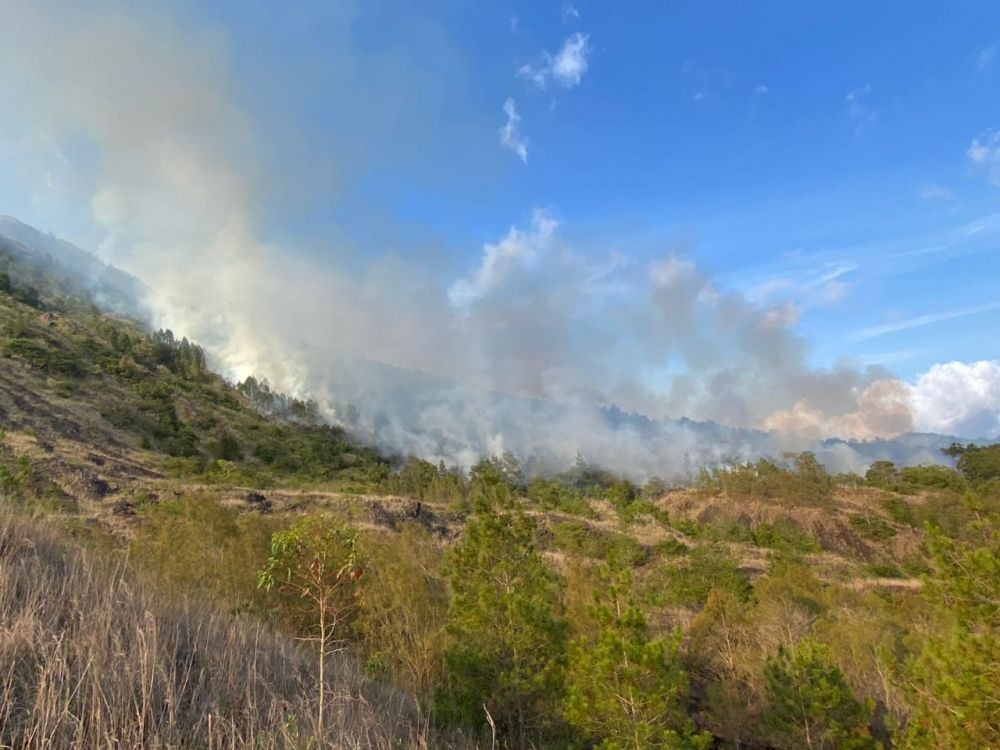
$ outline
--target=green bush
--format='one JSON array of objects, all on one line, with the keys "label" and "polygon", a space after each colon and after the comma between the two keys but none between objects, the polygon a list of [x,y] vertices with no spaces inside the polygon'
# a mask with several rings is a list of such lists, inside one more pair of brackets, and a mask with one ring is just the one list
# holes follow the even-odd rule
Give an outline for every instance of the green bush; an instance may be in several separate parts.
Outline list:
[{"label": "green bush", "polygon": [[904,578],[904,574],[898,565],[892,562],[886,561],[880,561],[866,565],[866,569],[869,574],[875,577],[884,578]]},{"label": "green bush", "polygon": [[871,541],[885,541],[895,536],[897,532],[893,527],[882,518],[875,516],[862,516],[856,515],[850,517],[850,524],[857,533],[864,538]]},{"label": "green bush", "polygon": [[739,569],[731,553],[723,545],[707,544],[695,548],[681,560],[660,566],[653,574],[647,584],[651,600],[664,604],[673,604],[691,607],[701,607],[713,589],[728,591],[741,601],[746,601],[751,590],[748,578]]},{"label": "green bush", "polygon": [[545,509],[557,510],[568,514],[589,517],[593,517],[595,514],[590,504],[579,491],[573,490],[557,480],[549,478],[536,477],[529,482],[527,489],[528,500],[533,504]]},{"label": "green bush", "polygon": [[804,553],[816,553],[821,551],[821,546],[817,540],[803,531],[793,522],[787,519],[781,519],[774,524],[762,523],[755,526],[752,531],[753,543],[758,547]]},{"label": "green bush", "polygon": [[562,550],[594,559],[603,559],[634,567],[643,564],[647,558],[647,552],[636,540],[628,536],[598,529],[578,521],[565,521],[554,524],[552,528],[553,540],[556,547]]},{"label": "green bush", "polygon": [[884,499],[883,506],[895,522],[915,527],[919,527],[919,523],[912,507],[906,501],[901,498],[895,497]]},{"label": "green bush", "polygon": [[702,471],[696,484],[699,491],[712,494],[720,492],[729,496],[741,497],[773,498],[793,504],[815,505],[825,503],[829,498],[833,488],[833,480],[812,453],[805,452],[800,454],[785,456],[790,466],[783,466],[766,459],[751,463]]},{"label": "green bush", "polygon": [[961,492],[966,488],[965,478],[955,470],[947,467],[936,465],[923,465],[903,468],[900,472],[900,481],[903,488],[913,491],[923,489],[941,489]]}]

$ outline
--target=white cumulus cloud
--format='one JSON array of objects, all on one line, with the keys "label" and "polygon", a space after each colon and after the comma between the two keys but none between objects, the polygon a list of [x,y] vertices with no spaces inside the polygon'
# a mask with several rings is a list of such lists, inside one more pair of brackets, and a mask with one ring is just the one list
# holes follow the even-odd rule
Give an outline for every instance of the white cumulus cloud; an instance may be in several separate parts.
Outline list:
[{"label": "white cumulus cloud", "polygon": [[965,437],[1000,438],[1000,360],[983,360],[971,363],[955,361],[935,365],[919,376],[911,387],[911,396],[914,409],[915,428],[920,431],[953,434]]}]

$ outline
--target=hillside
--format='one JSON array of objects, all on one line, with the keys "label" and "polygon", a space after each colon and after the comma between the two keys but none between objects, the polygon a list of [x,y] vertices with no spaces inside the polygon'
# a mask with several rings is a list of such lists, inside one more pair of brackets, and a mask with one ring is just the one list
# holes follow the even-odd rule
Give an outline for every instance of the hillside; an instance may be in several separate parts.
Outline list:
[{"label": "hillside", "polygon": [[[381,454],[320,421],[312,404],[277,394],[253,378],[234,386],[211,372],[198,345],[99,309],[65,266],[35,267],[7,248],[0,278],[0,483],[4,522],[0,532],[1,610],[13,627],[0,644],[18,666],[4,679],[0,737],[11,746],[101,744],[296,747],[318,733],[331,747],[448,746],[434,731],[461,732],[484,747],[803,747],[803,733],[821,732],[819,747],[934,746],[974,747],[1000,736],[987,670],[996,646],[996,514],[1000,505],[998,449],[955,449],[958,467],[875,464],[866,476],[830,474],[808,453],[703,471],[691,484],[671,486],[653,479],[642,487],[583,460],[559,475],[526,477],[512,456],[486,458],[470,472]],[[812,696],[811,714],[791,705],[782,684],[815,672],[830,693]],[[303,598],[333,608],[335,627],[301,604]],[[320,653],[326,660],[325,697],[315,702]],[[967,609],[952,608],[954,590],[963,590]],[[957,643],[979,644],[977,652],[955,651]]]}]

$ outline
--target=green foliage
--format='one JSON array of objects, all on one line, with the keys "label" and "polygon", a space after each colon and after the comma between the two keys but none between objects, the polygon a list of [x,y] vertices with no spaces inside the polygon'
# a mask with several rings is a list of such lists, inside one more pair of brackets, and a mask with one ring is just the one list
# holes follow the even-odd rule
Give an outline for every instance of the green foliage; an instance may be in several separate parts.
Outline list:
[{"label": "green foliage", "polygon": [[807,639],[790,650],[783,648],[764,667],[765,691],[767,700],[764,721],[774,734],[775,747],[790,750],[865,750],[879,747],[868,730],[873,709],[856,698],[839,668],[834,664],[830,648]]},{"label": "green foliage", "polygon": [[560,549],[587,557],[609,561],[632,567],[644,564],[648,556],[646,550],[632,537],[622,534],[606,531],[578,521],[566,521],[552,524],[553,542]]},{"label": "green foliage", "polygon": [[240,445],[237,439],[228,432],[224,432],[216,442],[211,446],[210,453],[216,458],[220,460],[233,462],[241,460],[242,456]]},{"label": "green foliage", "polygon": [[257,572],[267,559],[270,537],[275,521],[256,515],[241,515],[208,497],[188,495],[178,499],[150,504],[143,509],[143,523],[138,526],[130,546],[131,556],[145,573],[165,592],[178,597],[194,594],[210,596],[234,611],[259,610],[263,602],[257,587]]},{"label": "green foliage", "polygon": [[189,377],[196,377],[206,372],[206,361],[204,352],[200,347],[189,342],[186,337],[176,340],[171,330],[167,329],[154,331],[150,336],[148,342],[148,352],[153,364],[163,366],[175,373],[185,375]]},{"label": "green foliage", "polygon": [[266,378],[259,380],[251,375],[244,380],[237,383],[235,389],[247,398],[253,409],[264,415],[310,424],[317,424],[321,422],[317,403],[312,400],[303,400],[272,390]]},{"label": "green foliage", "polygon": [[512,492],[516,494],[523,494],[526,488],[522,467],[516,457],[511,452],[506,452],[501,456],[494,456],[480,460],[469,472],[470,483],[485,482],[490,483],[499,482],[505,485]]},{"label": "green foliage", "polygon": [[639,490],[633,483],[626,479],[620,479],[611,484],[605,492],[605,497],[617,508],[625,508],[639,498]]},{"label": "green foliage", "polygon": [[721,493],[735,497],[751,497],[773,499],[796,505],[808,505],[823,504],[829,499],[834,481],[812,453],[805,452],[800,454],[787,456],[791,467],[782,466],[766,459],[751,463],[701,472],[696,486],[702,492],[714,494]]},{"label": "green foliage", "polygon": [[53,336],[42,333],[35,335],[33,331],[25,330],[2,344],[2,355],[9,357],[17,357],[48,374],[75,378],[82,376],[86,373],[76,356]]},{"label": "green foliage", "polygon": [[877,516],[865,515],[867,516],[855,515],[850,517],[850,525],[859,535],[866,539],[873,541],[884,541],[890,539],[896,535],[896,529],[883,519]]},{"label": "green foliage", "polygon": [[865,568],[869,574],[875,577],[882,578],[904,578],[904,573],[896,563],[888,561],[868,563]]},{"label": "green foliage", "polygon": [[821,551],[821,547],[818,541],[804,532],[792,521],[788,519],[780,519],[773,524],[765,523],[758,524],[752,528],[752,539],[755,546],[789,552],[808,553],[817,553]]},{"label": "green foliage", "polygon": [[946,747],[961,750],[1000,746],[1000,681],[997,670],[1000,663],[1000,544],[995,534],[995,517],[985,528],[985,539],[976,544],[954,542],[935,530],[928,541],[937,573],[927,580],[924,595],[932,615],[927,633],[917,641],[916,653],[904,664],[903,679],[915,706],[905,737],[905,747],[928,749]]},{"label": "green foliage", "polygon": [[389,494],[400,495],[424,501],[439,502],[454,506],[462,504],[468,492],[466,480],[457,468],[446,468],[442,461],[438,466],[410,455],[397,471],[387,476],[382,484],[383,490]]},{"label": "green foliage", "polygon": [[258,574],[258,587],[278,595],[280,604],[280,614],[301,632],[317,639],[321,650],[327,648],[335,637],[343,637],[358,605],[359,584],[362,568],[358,553],[358,534],[332,518],[321,516],[309,516],[289,528],[276,532],[271,536],[269,556]]},{"label": "green foliage", "polygon": [[524,746],[526,736],[540,736],[552,731],[564,664],[564,627],[559,616],[560,582],[538,552],[536,523],[518,507],[501,472],[486,470],[474,474],[472,485],[474,512],[467,523],[463,539],[448,552],[446,571],[452,594],[449,606],[447,630],[452,640],[445,654],[448,674],[437,704],[441,716],[447,720],[470,726],[483,726],[485,706],[501,735]]},{"label": "green foliage", "polygon": [[914,491],[924,489],[933,489],[950,490],[961,492],[966,488],[966,483],[961,474],[951,468],[937,465],[923,465],[921,466],[906,467],[900,470],[900,483],[904,491]]},{"label": "green foliage", "polygon": [[362,569],[357,547],[358,535],[332,519],[319,516],[311,516],[282,531],[272,534],[270,555],[259,574],[258,586],[281,597],[280,614],[306,638],[315,644],[318,652],[317,699],[317,735],[323,735],[326,685],[326,659],[329,653],[341,648],[348,628],[358,609],[360,592],[359,581]]},{"label": "green foliage", "polygon": [[393,677],[393,682],[410,690],[422,700],[434,694],[443,681],[448,595],[446,581],[441,577],[442,549],[423,527],[412,523],[404,525],[398,536],[374,535],[363,544],[370,566],[362,579],[363,603],[360,613],[360,631],[370,670]]},{"label": "green foliage", "polygon": [[667,556],[680,556],[688,553],[689,549],[687,545],[674,537],[669,537],[657,543],[654,547],[655,551],[659,554]]},{"label": "green foliage", "polygon": [[944,451],[950,455],[958,455],[957,468],[970,482],[983,482],[1000,478],[1000,443],[988,446],[980,447],[973,445],[963,447],[955,445]]},{"label": "green foliage", "polygon": [[679,630],[667,639],[652,636],[645,617],[634,598],[632,579],[628,574],[604,569],[601,592],[595,595],[589,614],[593,621],[593,633],[580,637],[570,645],[564,713],[568,723],[582,734],[592,746],[606,750],[641,750],[657,748],[707,748],[712,738],[706,733],[696,734],[685,712],[688,684],[679,653],[681,637]]},{"label": "green foliage", "polygon": [[198,459],[170,464],[184,477],[226,482],[229,475],[267,484],[277,477],[304,482],[338,481],[343,488],[369,491],[383,480],[389,470],[375,451],[353,444],[339,428],[315,424],[308,403],[271,393],[289,412],[279,420],[266,421],[248,406],[237,391],[206,369],[205,354],[198,346],[166,330],[149,333],[130,322],[99,312],[90,304],[56,296],[45,303],[51,312],[43,316],[6,297],[0,299],[0,355],[22,359],[49,377],[40,386],[62,396],[96,403],[105,422],[98,429],[130,435],[132,443],[176,459]]},{"label": "green foliage", "polygon": [[557,510],[568,514],[592,518],[595,514],[590,504],[579,491],[571,489],[556,479],[537,477],[529,482],[527,489],[527,498],[533,505],[550,510]]},{"label": "green foliage", "polygon": [[662,563],[647,582],[649,594],[654,601],[665,604],[676,604],[694,608],[702,606],[713,589],[727,591],[742,602],[749,597],[751,589],[747,578],[739,569],[732,555],[724,545],[714,544],[704,544],[696,547],[682,559],[668,563]]},{"label": "green foliage", "polygon": [[891,461],[885,460],[874,461],[865,474],[865,481],[871,486],[887,490],[894,490],[898,488],[900,480],[899,468]]},{"label": "green foliage", "polygon": [[907,525],[913,527],[919,527],[919,522],[913,508],[904,499],[897,497],[890,497],[883,500],[883,506],[892,518],[898,523]]}]

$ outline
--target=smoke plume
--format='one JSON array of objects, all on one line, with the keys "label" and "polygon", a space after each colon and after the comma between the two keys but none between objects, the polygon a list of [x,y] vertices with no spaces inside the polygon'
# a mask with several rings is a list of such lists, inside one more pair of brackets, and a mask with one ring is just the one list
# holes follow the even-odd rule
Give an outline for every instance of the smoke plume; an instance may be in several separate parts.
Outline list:
[{"label": "smoke plume", "polygon": [[[192,31],[167,13],[111,4],[16,3],[4,10],[0,36],[0,100],[11,115],[2,136],[10,143],[14,132],[41,134],[69,160],[87,164],[64,188],[86,205],[104,237],[100,252],[149,284],[154,322],[203,343],[218,368],[230,377],[265,376],[280,390],[316,398],[331,419],[391,449],[468,465],[481,454],[512,450],[542,467],[566,465],[577,453],[638,476],[683,474],[704,463],[810,446],[827,437],[869,439],[899,435],[915,424],[911,388],[880,368],[811,368],[808,343],[794,332],[798,311],[792,306],[765,306],[715,284],[693,262],[669,248],[652,264],[613,252],[596,259],[565,242],[556,213],[538,208],[479,251],[459,278],[399,253],[359,254],[339,245],[323,255],[271,243],[266,222],[291,183],[324,184],[295,156],[287,160],[248,110],[231,75],[223,36]],[[824,452],[831,464],[855,469],[864,461],[842,444]],[[368,83],[363,65],[351,71],[358,88]]]}]

